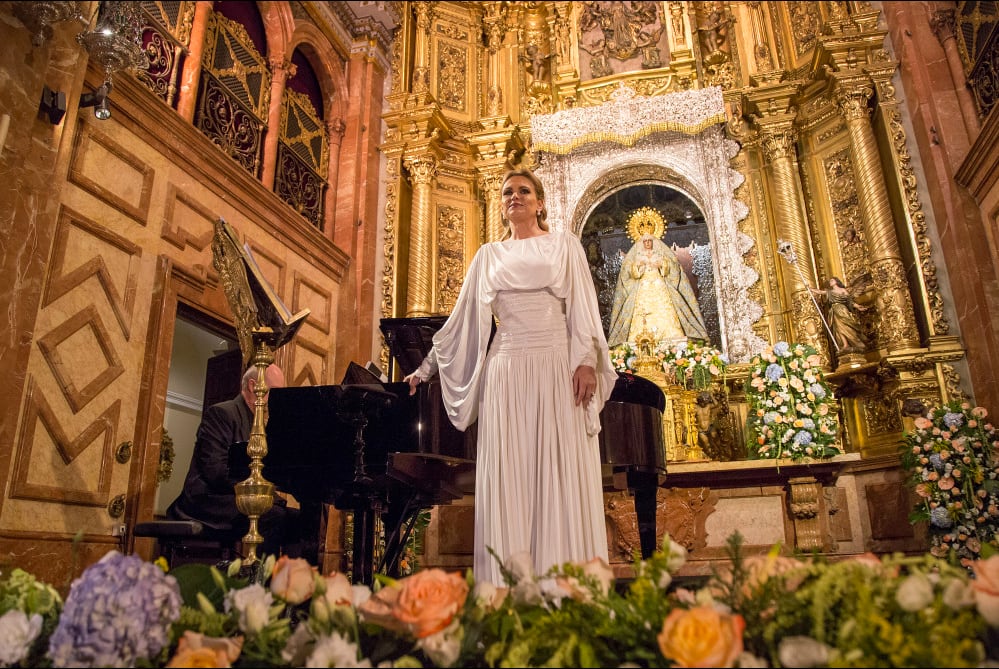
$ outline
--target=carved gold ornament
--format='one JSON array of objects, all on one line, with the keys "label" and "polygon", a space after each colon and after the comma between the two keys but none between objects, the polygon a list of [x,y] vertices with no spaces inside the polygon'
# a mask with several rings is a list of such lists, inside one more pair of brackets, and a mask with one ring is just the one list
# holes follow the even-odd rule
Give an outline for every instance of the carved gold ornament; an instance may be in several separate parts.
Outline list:
[{"label": "carved gold ornament", "polygon": [[637,242],[646,234],[650,234],[657,238],[661,238],[665,231],[667,226],[661,214],[655,209],[648,207],[643,207],[631,213],[627,226],[627,232],[632,241]]}]

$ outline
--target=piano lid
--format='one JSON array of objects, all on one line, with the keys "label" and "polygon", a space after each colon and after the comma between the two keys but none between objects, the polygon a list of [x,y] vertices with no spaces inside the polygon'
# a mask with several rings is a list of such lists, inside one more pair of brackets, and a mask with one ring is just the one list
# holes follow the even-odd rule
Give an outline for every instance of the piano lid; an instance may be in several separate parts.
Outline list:
[{"label": "piano lid", "polygon": [[430,351],[433,344],[432,337],[443,325],[447,318],[446,316],[431,316],[427,317],[397,318],[383,318],[380,322],[380,327],[391,355],[400,367],[404,376],[410,374],[416,370]]}]

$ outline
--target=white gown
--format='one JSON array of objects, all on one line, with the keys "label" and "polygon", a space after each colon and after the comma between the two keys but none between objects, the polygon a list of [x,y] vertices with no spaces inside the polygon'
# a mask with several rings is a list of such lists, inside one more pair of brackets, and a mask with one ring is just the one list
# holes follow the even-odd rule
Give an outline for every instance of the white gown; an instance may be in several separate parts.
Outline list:
[{"label": "white gown", "polygon": [[[538,575],[566,561],[586,561],[595,557],[608,558],[598,437],[599,414],[618,376],[611,366],[592,280],[580,241],[569,233],[553,233],[533,238],[489,243],[477,252],[450,317],[434,338],[434,350],[421,367],[420,376],[427,379],[439,365],[442,394],[452,422],[462,431],[478,418],[475,496],[474,573],[476,580],[504,585],[497,560],[487,551],[489,546],[502,561],[520,551],[530,551]],[[597,392],[587,408],[574,406],[572,373],[581,364],[593,365],[597,372]],[[486,355],[493,313],[497,320],[497,334]]]}]

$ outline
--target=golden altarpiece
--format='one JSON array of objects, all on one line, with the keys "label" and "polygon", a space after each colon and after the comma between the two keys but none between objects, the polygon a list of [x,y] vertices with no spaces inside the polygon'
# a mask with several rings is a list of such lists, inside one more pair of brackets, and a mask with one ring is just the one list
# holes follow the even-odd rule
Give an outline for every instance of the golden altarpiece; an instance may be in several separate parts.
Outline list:
[{"label": "golden altarpiece", "polygon": [[[644,206],[660,211],[695,283],[712,345],[724,351],[732,362],[717,396],[715,440],[705,452],[674,449],[659,497],[658,525],[689,548],[694,572],[722,554],[726,536],[738,528],[749,546],[783,545],[835,554],[915,548],[920,540],[906,520],[909,503],[895,456],[905,428],[924,406],[961,396],[965,353],[946,318],[896,86],[896,68],[878,10],[867,2],[413,2],[401,3],[401,24],[393,47],[385,142],[384,264],[381,291],[381,317],[414,317],[449,313],[476,248],[500,237],[499,182],[512,163],[532,167],[545,182],[550,223],[582,237],[599,291],[613,289],[628,215]],[[746,364],[754,353],[779,340],[805,342],[820,351],[839,403],[843,455],[828,462],[797,464],[746,460],[744,446]],[[437,507],[428,530],[424,565],[458,566],[470,561],[469,506]],[[863,339],[844,349],[831,339],[813,290],[826,286],[833,276],[842,279],[862,306]],[[628,563],[638,537],[627,501],[607,494],[612,561]],[[686,415],[685,430],[697,430],[693,414],[667,411],[667,417]],[[778,242],[795,251],[794,267],[779,253]]]}]

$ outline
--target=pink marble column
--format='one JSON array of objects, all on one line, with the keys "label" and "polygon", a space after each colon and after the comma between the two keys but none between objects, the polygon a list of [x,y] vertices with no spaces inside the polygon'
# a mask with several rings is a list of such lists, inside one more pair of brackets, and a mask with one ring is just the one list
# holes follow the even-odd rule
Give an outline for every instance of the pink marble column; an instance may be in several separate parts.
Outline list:
[{"label": "pink marble column", "polygon": [[944,50],[948,67],[954,82],[955,90],[963,121],[969,137],[975,137],[981,128],[981,124],[975,102],[968,86],[957,44],[955,34],[955,9],[946,9],[935,11],[930,18],[930,26]]}]

